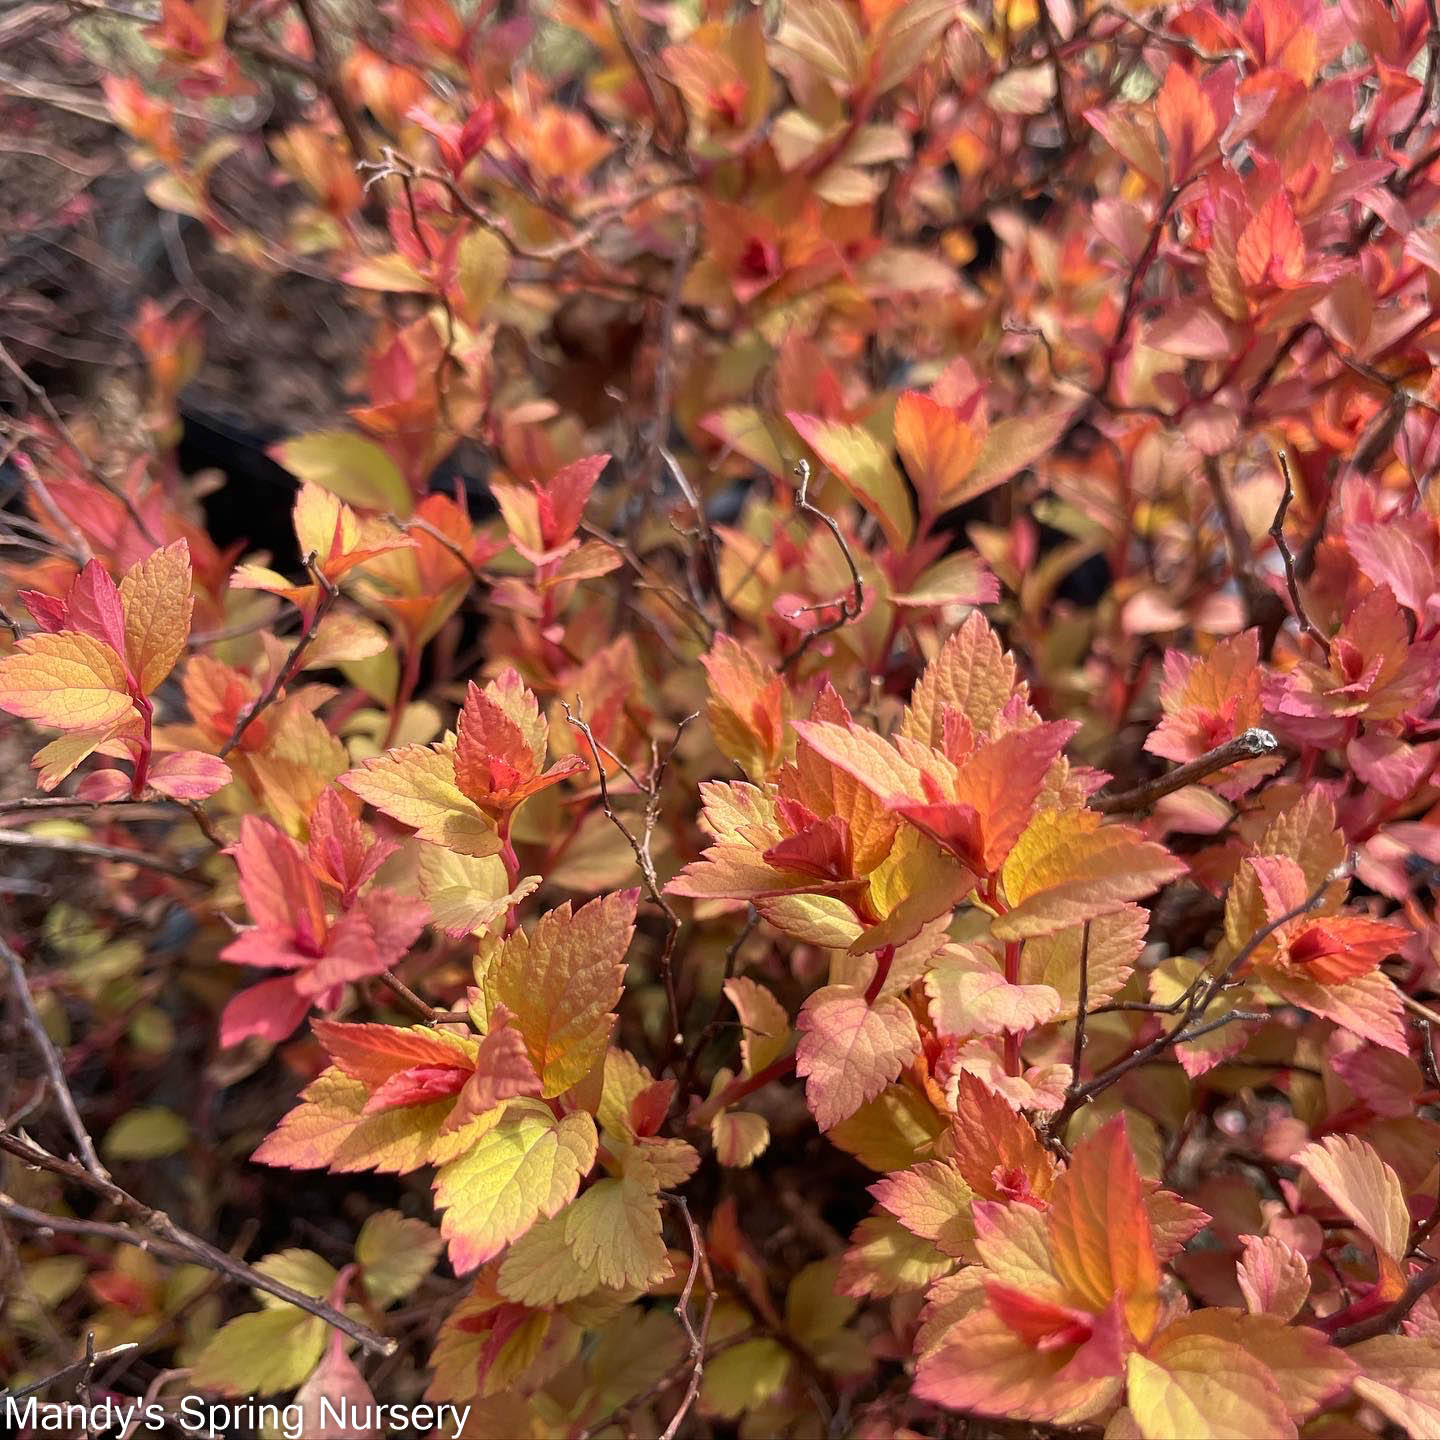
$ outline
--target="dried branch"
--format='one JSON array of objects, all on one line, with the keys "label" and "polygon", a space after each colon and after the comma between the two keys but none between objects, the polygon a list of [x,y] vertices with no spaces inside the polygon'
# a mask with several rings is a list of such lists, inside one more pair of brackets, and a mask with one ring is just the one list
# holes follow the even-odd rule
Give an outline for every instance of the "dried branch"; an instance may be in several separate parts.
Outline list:
[{"label": "dried branch", "polygon": [[[320,1318],[374,1354],[389,1355],[397,1349],[397,1341],[387,1338],[332,1307],[266,1275],[178,1226],[166,1213],[150,1207],[109,1180],[77,1164],[62,1160],[21,1137],[0,1133],[0,1148],[31,1167],[42,1169],[91,1191],[152,1232],[150,1236],[118,1224],[106,1230],[105,1237],[145,1249],[153,1246],[155,1236],[190,1263],[198,1264],[251,1288],[260,1290]],[[13,1218],[59,1230],[78,1223],[92,1225],[100,1222],[78,1222],[33,1211],[22,1215],[12,1201],[7,1212]],[[42,1216],[41,1222],[31,1222],[32,1216]]]},{"label": "dried branch", "polygon": [[372,150],[356,111],[344,87],[338,59],[333,50],[328,22],[319,14],[314,0],[294,0],[310,38],[316,65],[316,82],[327,98],[345,134],[357,164],[367,162],[372,159]]},{"label": "dried branch", "polygon": [[[589,744],[598,777],[602,812],[625,838],[634,853],[648,897],[663,913],[668,929],[657,964],[666,996],[669,1022],[660,1068],[667,1069],[677,1047],[684,1044],[678,995],[674,974],[673,958],[681,927],[680,919],[662,890],[652,855],[653,836],[659,818],[661,789],[667,768],[686,726],[698,716],[698,711],[684,717],[677,724],[673,741],[662,757],[657,744],[651,740],[651,768],[643,786],[622,759],[596,739],[590,724],[583,718],[583,706],[577,694],[575,714],[567,702],[561,702],[567,720]],[[612,759],[646,798],[643,832],[638,837],[613,810],[603,758]]]},{"label": "dried branch", "polygon": [[[1323,898],[1335,876],[1329,875],[1299,904],[1260,927],[1218,975],[1211,976],[1203,970],[1172,1005],[1153,1007],[1152,1013],[1181,1014],[1175,1025],[1147,1044],[1118,1061],[1083,1085],[1072,1086],[1062,1106],[1047,1122],[1047,1133],[1059,1138],[1072,1115],[1135,1068],[1155,1058],[1174,1045],[1187,1043],[1237,1020],[1261,1021],[1269,1018],[1265,1012],[1232,1011],[1210,1022],[1204,1019],[1211,1004],[1239,973],[1266,939],[1287,924],[1312,910]],[[1089,1014],[1093,1015],[1132,1007],[1123,1004],[1098,1007]]]},{"label": "dried branch", "polygon": [[841,551],[852,578],[853,593],[822,605],[804,607],[792,614],[792,618],[809,611],[839,607],[835,618],[807,631],[800,644],[785,657],[779,668],[782,674],[791,668],[818,639],[859,618],[863,611],[864,597],[863,581],[852,551],[837,521],[809,500],[808,491],[811,475],[809,462],[802,459],[795,464],[792,472],[800,481],[796,499],[797,507],[801,512],[815,516],[829,529]]},{"label": "dried branch", "polygon": [[[661,1436],[661,1440],[673,1440],[685,1418],[697,1399],[702,1381],[709,1328],[718,1297],[713,1275],[703,1240],[685,1199],[677,1194],[669,1197],[672,1204],[679,1210],[689,1234],[692,1255],[690,1269],[674,1310],[689,1341],[690,1377],[680,1403]],[[704,1282],[705,1296],[698,1327],[691,1321],[689,1308],[697,1277]]]},{"label": "dried branch", "polygon": [[384,986],[425,1023],[433,1024],[446,1019],[453,1018],[450,1011],[431,1006],[408,986],[395,974],[388,969],[381,972],[378,978]]},{"label": "dried branch", "polygon": [[85,858],[128,863],[185,880],[200,881],[195,865],[185,864],[143,851],[50,835],[36,835],[25,832],[0,829],[0,847],[6,847],[57,852]]},{"label": "dried branch", "polygon": [[0,957],[8,971],[12,990],[20,1007],[23,1021],[43,1064],[51,1094],[60,1110],[77,1148],[76,1152],[87,1170],[98,1179],[108,1182],[111,1175],[100,1160],[88,1131],[81,1118],[58,1053],[36,1010],[21,957],[4,940],[0,938]]},{"label": "dried branch", "polygon": [[544,262],[556,261],[588,248],[609,225],[622,218],[639,205],[661,194],[688,183],[684,178],[676,177],[639,190],[624,200],[600,209],[583,221],[571,236],[546,246],[528,247],[517,241],[506,223],[471,199],[452,176],[420,164],[389,146],[383,146],[380,161],[364,161],[358,167],[367,177],[366,188],[388,178],[405,178],[438,184],[447,191],[463,213],[499,238],[513,257]]},{"label": "dried branch", "polygon": [[1132,813],[1146,810],[1163,797],[1220,771],[1235,763],[1273,753],[1278,749],[1278,741],[1272,732],[1253,726],[1241,734],[1161,776],[1145,782],[1129,790],[1112,794],[1100,793],[1090,798],[1088,805],[1103,814]]},{"label": "dried branch", "polygon": [[1291,471],[1287,457],[1282,450],[1277,456],[1284,481],[1284,488],[1268,532],[1275,543],[1283,561],[1287,587],[1295,616],[1302,630],[1317,642],[1328,659],[1330,652],[1330,641],[1311,620],[1307,612],[1300,592],[1295,560],[1285,539],[1283,526],[1286,513],[1295,496]]},{"label": "dried branch", "polygon": [[[138,1342],[127,1342],[99,1351],[93,1351],[93,1337],[92,1333],[86,1355],[54,1372],[17,1389],[0,1391],[0,1404],[11,1401],[18,1401],[30,1395],[41,1392],[53,1385],[73,1379],[105,1362],[137,1352],[140,1348]],[[0,1213],[4,1213],[10,1202],[7,1197],[0,1195]]]},{"label": "dried branch", "polygon": [[130,518],[147,542],[158,548],[161,542],[155,535],[129,495],[98,468],[81,446],[46,390],[25,371],[4,344],[0,341],[0,361],[39,407],[47,419],[87,472],[88,476],[108,494],[122,504]]},{"label": "dried branch", "polygon": [[238,717],[231,733],[218,752],[222,758],[234,749],[252,722],[277,699],[280,693],[298,671],[305,651],[313,641],[322,621],[339,596],[338,587],[318,568],[317,555],[313,551],[306,557],[305,564],[322,592],[313,612],[306,621],[287,658],[272,677],[266,689],[256,701]]},{"label": "dried branch", "polygon": [[1389,1306],[1377,1314],[1336,1331],[1332,1336],[1332,1342],[1338,1346],[1348,1346],[1396,1330],[1425,1295],[1440,1283],[1440,1260],[1412,1276],[1399,1297]]}]

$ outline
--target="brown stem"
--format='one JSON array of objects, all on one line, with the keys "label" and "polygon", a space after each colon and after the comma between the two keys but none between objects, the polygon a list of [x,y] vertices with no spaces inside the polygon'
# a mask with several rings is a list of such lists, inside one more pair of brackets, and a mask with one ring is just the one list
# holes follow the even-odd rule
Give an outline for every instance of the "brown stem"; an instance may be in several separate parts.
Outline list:
[{"label": "brown stem", "polygon": [[1348,1346],[1392,1331],[1398,1327],[1426,1294],[1440,1283],[1440,1260],[1411,1277],[1400,1296],[1388,1307],[1377,1314],[1336,1331],[1332,1337],[1333,1343],[1339,1346]]},{"label": "brown stem", "polygon": [[18,831],[0,830],[0,847],[8,847],[51,851],[93,859],[128,863],[190,881],[200,881],[194,865],[187,865],[145,852],[59,836],[37,835]]},{"label": "brown stem", "polygon": [[1163,775],[1123,792],[1094,795],[1087,804],[1103,814],[1132,813],[1146,810],[1160,798],[1239,762],[1275,752],[1279,743],[1273,733],[1260,728],[1250,728],[1241,734]]},{"label": "brown stem", "polygon": [[100,1160],[88,1131],[81,1119],[58,1053],[36,1010],[21,957],[1,938],[0,957],[8,971],[12,989],[21,1010],[23,1020],[45,1069],[51,1093],[64,1118],[86,1170],[101,1181],[109,1182],[109,1172]]},{"label": "brown stem", "polygon": [[360,123],[358,115],[342,82],[339,63],[330,42],[330,36],[313,0],[293,0],[311,39],[317,72],[317,83],[326,96],[344,132],[356,162],[367,162],[373,159],[370,144]]},{"label": "brown stem", "polygon": [[1328,659],[1330,652],[1330,641],[1309,617],[1300,592],[1295,559],[1286,542],[1283,528],[1285,516],[1295,495],[1288,458],[1282,450],[1277,456],[1284,481],[1284,488],[1268,532],[1274,541],[1282,558],[1288,591],[1295,616],[1302,630],[1316,641]]},{"label": "brown stem", "polygon": [[[325,1321],[374,1354],[387,1355],[397,1350],[397,1342],[381,1335],[330,1306],[268,1276],[180,1227],[165,1213],[148,1206],[107,1179],[79,1165],[58,1158],[17,1136],[0,1133],[0,1147],[27,1165],[47,1171],[95,1193],[153,1233],[174,1251],[182,1252],[188,1262],[197,1263],[242,1284],[267,1293]],[[153,1238],[118,1224],[106,1232],[109,1238],[144,1249],[154,1244]],[[42,1223],[54,1229],[73,1223],[63,1218],[45,1215]],[[42,1212],[18,1213],[25,1209],[12,1204],[8,1212],[13,1218],[26,1220]]]}]

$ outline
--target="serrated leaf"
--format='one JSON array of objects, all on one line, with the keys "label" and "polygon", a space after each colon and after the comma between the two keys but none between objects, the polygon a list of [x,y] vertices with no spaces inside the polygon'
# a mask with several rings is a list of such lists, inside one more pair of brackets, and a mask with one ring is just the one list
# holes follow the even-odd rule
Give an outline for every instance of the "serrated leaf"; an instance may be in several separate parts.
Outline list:
[{"label": "serrated leaf", "polygon": [[597,1276],[601,1284],[614,1289],[646,1290],[668,1277],[672,1271],[662,1234],[659,1196],[639,1180],[628,1175],[621,1179],[607,1178],[594,1182],[566,1212],[564,1236],[576,1264]]},{"label": "serrated leaf", "polygon": [[871,1195],[910,1232],[933,1243],[947,1256],[974,1259],[975,1228],[972,1209],[975,1196],[958,1167],[951,1161],[933,1160],[894,1174],[870,1187]]},{"label": "serrated leaf", "polygon": [[1172,1440],[1181,1435],[1190,1440],[1247,1440],[1258,1435],[1284,1440],[1298,1433],[1286,1410],[1273,1378],[1260,1361],[1235,1344],[1207,1336],[1194,1336],[1168,1346],[1151,1358],[1133,1352],[1128,1358],[1126,1398],[1129,1410],[1145,1440]]},{"label": "serrated leaf", "polygon": [[1411,1224],[1404,1186],[1397,1174],[1368,1143],[1354,1135],[1332,1134],[1303,1148],[1293,1159],[1307,1171],[1331,1200],[1391,1260],[1401,1261],[1408,1249]]},{"label": "serrated leaf", "polygon": [[991,932],[997,939],[1012,940],[1053,933],[1119,910],[1184,874],[1188,867],[1159,844],[1142,838],[1140,832],[1129,826],[1102,826],[1098,814],[1086,808],[1041,811],[1034,817],[1009,854],[1001,874],[1009,911],[992,921]]},{"label": "serrated leaf", "polygon": [[372,1169],[385,1173],[405,1174],[426,1163],[453,1101],[449,1100],[364,1115],[370,1093],[365,1084],[332,1067],[321,1073],[302,1093],[302,1098],[251,1156],[257,1163],[301,1169],[328,1168],[340,1174]]},{"label": "serrated leaf", "polygon": [[439,1168],[434,1185],[436,1205],[446,1211],[441,1229],[449,1244],[450,1261],[459,1274],[490,1260],[539,1219],[553,1216],[575,1196],[581,1178],[594,1162],[597,1140],[593,1118],[581,1111],[557,1120],[544,1105],[519,1099],[510,1103],[500,1121],[463,1155]]},{"label": "serrated leaf", "polygon": [[494,822],[456,784],[453,751],[412,744],[363,761],[360,767],[341,776],[340,783],[390,817],[414,828],[419,838],[475,858],[499,854],[501,843]]},{"label": "serrated leaf", "polygon": [[385,1210],[368,1217],[356,1239],[355,1258],[361,1265],[364,1288],[373,1303],[383,1308],[409,1296],[434,1267],[443,1246],[443,1239],[434,1227],[420,1220],[405,1217],[399,1211]]},{"label": "serrated leaf", "polygon": [[1415,1440],[1440,1434],[1440,1342],[1397,1335],[1381,1335],[1351,1347],[1349,1354],[1364,1373],[1354,1381],[1354,1392],[1382,1412],[1385,1417]]},{"label": "serrated leaf", "polygon": [[0,708],[20,717],[64,730],[91,730],[111,726],[132,712],[124,661],[110,646],[83,633],[68,631],[60,633],[39,633],[23,636],[14,652],[0,659]]},{"label": "serrated leaf", "polygon": [[796,1073],[805,1078],[807,1099],[821,1129],[827,1130],[855,1113],[865,1103],[876,1098],[920,1050],[920,1039],[911,1010],[896,996],[881,996],[871,1005],[855,987],[840,985],[821,988],[806,1000],[796,1021],[801,1036],[797,1050]]},{"label": "serrated leaf", "polygon": [[1159,1311],[1160,1273],[1140,1178],[1123,1118],[1118,1116],[1074,1148],[1071,1163],[1056,1181],[1052,1191],[1049,1229],[1054,1269],[1069,1295],[1098,1314],[1119,1296],[1132,1334],[1143,1342],[1153,1332]]},{"label": "serrated leaf", "polygon": [[948,637],[935,659],[928,665],[916,685],[900,733],[939,749],[944,743],[944,713],[948,708],[966,716],[976,734],[986,734],[1018,688],[1015,658],[1004,650],[997,635],[986,619],[976,611]]},{"label": "serrated leaf", "polygon": [[503,1004],[514,1018],[512,1023],[524,1038],[546,1097],[558,1096],[580,1081],[602,1057],[609,1039],[625,973],[624,959],[633,934],[639,891],[627,890],[591,901],[573,913],[569,902],[543,915],[530,934],[520,930],[508,937],[485,971],[481,984],[488,1015]]},{"label": "serrated leaf", "polygon": [[190,629],[193,607],[191,558],[187,542],[182,539],[152,553],[133,567],[121,580],[119,588],[124,611],[125,651],[130,670],[137,679],[144,694],[150,694],[165,680],[183,652]]},{"label": "serrated leaf", "polygon": [[1237,1265],[1237,1283],[1252,1314],[1272,1314],[1283,1320],[1292,1319],[1304,1305],[1311,1288],[1309,1266],[1304,1257],[1278,1236],[1242,1235],[1240,1239],[1243,1253]]}]

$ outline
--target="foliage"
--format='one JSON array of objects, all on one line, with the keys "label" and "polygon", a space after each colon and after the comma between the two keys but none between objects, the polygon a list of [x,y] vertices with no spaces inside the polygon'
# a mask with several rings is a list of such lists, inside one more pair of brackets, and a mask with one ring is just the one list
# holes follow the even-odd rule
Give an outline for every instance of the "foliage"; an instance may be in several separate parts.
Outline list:
[{"label": "foliage", "polygon": [[[4,801],[6,850],[96,872],[82,894],[8,904],[16,1004],[48,1079],[7,1099],[5,1194],[28,1274],[0,1339],[21,1378],[133,1339],[134,1382],[178,1364],[214,1393],[420,1399],[469,1406],[469,1436],[920,1435],[1010,1433],[1013,1422],[1115,1437],[1440,1434],[1440,1013],[1440,469],[1439,19],[1428,0],[1076,6],[1056,0],[798,0],[747,8],[566,0],[544,7],[399,0],[378,8],[165,0],[161,11],[77,5],[80,38],[137,40],[101,83],[154,207],[186,217],[235,265],[324,275],[369,325],[348,416],[282,440],[298,563],[216,541],[174,451],[204,329],[186,305],[142,304],[132,330],[147,376],[143,426],[125,442],[24,378],[9,448],[26,492],[9,532],[0,707],[24,721],[36,777]],[[134,1193],[184,1173],[193,1233]],[[265,1206],[262,1261],[225,1254],[246,1201]],[[326,1223],[289,1232],[285,1199],[314,1194]],[[111,1214],[164,1242],[132,1253]],[[161,916],[182,917],[179,946],[151,943]],[[234,118],[263,101],[276,123],[248,132]],[[452,455],[473,484],[431,485]],[[104,1125],[106,1171],[80,1120]]]}]

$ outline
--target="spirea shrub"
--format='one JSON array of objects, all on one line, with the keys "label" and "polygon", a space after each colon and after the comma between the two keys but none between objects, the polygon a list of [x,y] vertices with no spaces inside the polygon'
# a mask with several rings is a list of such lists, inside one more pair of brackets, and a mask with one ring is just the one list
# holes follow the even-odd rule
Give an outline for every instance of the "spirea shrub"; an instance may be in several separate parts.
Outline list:
[{"label": "spirea shrub", "polygon": [[[118,130],[150,205],[231,288],[302,274],[335,295],[364,338],[328,379],[345,405],[272,444],[294,492],[242,491],[243,541],[215,528],[215,479],[180,467],[185,394],[224,315],[198,281],[129,305],[140,404],[119,428],[94,397],[53,395],[10,339],[2,708],[11,716],[0,847],[13,1066],[4,1094],[5,1370],[47,1395],[284,1399],[327,1435],[321,1401],[453,1404],[469,1437],[1101,1435],[1110,1438],[1440,1436],[1440,923],[1440,372],[1440,25],[1432,0],[1122,5],[1057,0],[781,0],[756,5],[165,0],[158,10],[97,0],[52,15],[33,82],[4,103],[32,121],[56,104]],[[86,56],[68,90],[43,67]]]}]

